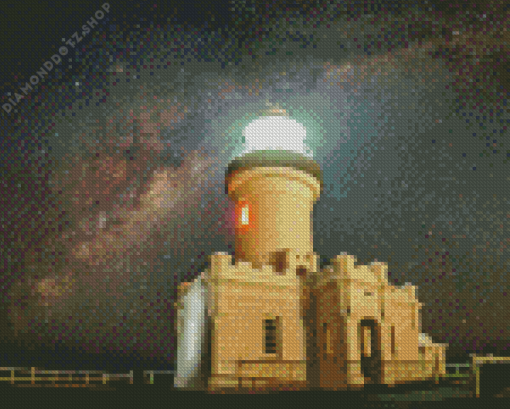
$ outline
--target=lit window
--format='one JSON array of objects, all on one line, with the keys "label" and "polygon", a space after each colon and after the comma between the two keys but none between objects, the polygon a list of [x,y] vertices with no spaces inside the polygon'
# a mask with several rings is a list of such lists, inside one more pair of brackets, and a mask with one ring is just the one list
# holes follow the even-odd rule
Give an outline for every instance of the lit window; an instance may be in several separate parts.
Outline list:
[{"label": "lit window", "polygon": [[242,225],[246,225],[250,222],[249,221],[248,205],[244,205],[246,206],[242,207],[241,219],[241,223]]}]

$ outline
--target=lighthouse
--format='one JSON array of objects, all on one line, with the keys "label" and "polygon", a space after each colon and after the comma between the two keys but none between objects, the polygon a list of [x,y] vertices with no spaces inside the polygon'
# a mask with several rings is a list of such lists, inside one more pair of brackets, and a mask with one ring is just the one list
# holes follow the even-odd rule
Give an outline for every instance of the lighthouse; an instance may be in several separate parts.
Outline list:
[{"label": "lighthouse", "polygon": [[244,151],[228,164],[225,174],[225,192],[235,205],[235,261],[231,254],[219,251],[210,256],[208,268],[192,282],[180,284],[176,303],[178,343],[175,387],[213,390],[268,389],[276,388],[297,389],[312,387],[334,390],[358,387],[369,384],[394,384],[431,379],[444,375],[447,344],[435,343],[421,329],[420,311],[423,305],[416,297],[416,286],[395,287],[388,279],[388,265],[382,261],[359,266],[354,256],[342,252],[331,260],[331,264],[320,269],[318,255],[313,250],[313,209],[324,189],[321,169],[306,144],[306,129],[278,106],[270,106],[244,129]]}]

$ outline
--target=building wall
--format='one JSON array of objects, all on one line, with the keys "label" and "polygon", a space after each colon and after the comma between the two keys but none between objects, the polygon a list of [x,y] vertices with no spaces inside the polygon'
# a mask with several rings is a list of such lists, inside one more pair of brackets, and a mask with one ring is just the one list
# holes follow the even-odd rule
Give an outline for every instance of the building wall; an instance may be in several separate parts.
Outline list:
[{"label": "building wall", "polygon": [[[303,279],[296,275],[295,262],[281,273],[276,272],[273,266],[267,265],[260,269],[253,269],[251,263],[241,261],[232,266],[232,257],[227,255],[214,255],[211,259],[211,269],[208,280],[212,291],[212,355],[210,389],[229,387],[261,387],[281,384],[305,386],[306,380],[306,358],[305,329],[303,317]],[[266,353],[265,346],[264,321],[269,319],[278,321],[276,353]]]},{"label": "building wall", "polygon": [[348,345],[345,341],[348,337],[348,329],[345,317],[335,312],[341,311],[340,295],[337,290],[337,282],[329,282],[323,288],[313,292],[317,299],[316,306],[316,330],[319,354],[318,359],[318,366],[319,380],[312,380],[312,387],[329,388],[335,388],[341,386],[347,386],[347,367]]},{"label": "building wall", "polygon": [[[317,254],[299,255],[287,248],[278,259],[283,261],[283,271],[271,264],[255,270],[250,262],[238,262],[233,266],[231,256],[220,252],[210,257],[210,269],[201,276],[207,288],[206,305],[211,324],[211,362],[208,389],[235,388],[260,388],[284,386],[336,389],[362,386],[369,383],[394,384],[427,379],[445,373],[445,344],[435,344],[428,338],[421,338],[420,315],[421,304],[417,301],[414,286],[397,287],[387,284],[387,268],[382,262],[366,266],[355,266],[353,256],[341,255],[332,260],[332,266],[318,273],[318,258]],[[268,319],[278,321],[278,343],[276,351],[266,354],[264,321]],[[190,294],[190,283],[180,286],[180,301]]]},{"label": "building wall", "polygon": [[[419,354],[420,312],[421,305],[416,298],[414,286],[397,287],[387,284],[387,266],[379,262],[368,266],[354,266],[355,257],[347,255],[341,255],[332,260],[332,266],[321,272],[319,282],[313,291],[317,300],[317,320],[320,349],[319,364],[319,386],[325,388],[342,388],[370,383],[396,384],[414,380],[424,380],[439,374],[444,374],[445,346],[441,344],[431,344],[423,348],[423,355]],[[362,359],[364,342],[364,336],[367,332],[375,339],[368,351],[374,354],[373,359]],[[363,369],[364,361],[377,366],[380,376],[366,376]],[[366,331],[367,326],[361,326],[362,322],[372,324],[371,331]],[[328,338],[333,344],[328,353]]]}]

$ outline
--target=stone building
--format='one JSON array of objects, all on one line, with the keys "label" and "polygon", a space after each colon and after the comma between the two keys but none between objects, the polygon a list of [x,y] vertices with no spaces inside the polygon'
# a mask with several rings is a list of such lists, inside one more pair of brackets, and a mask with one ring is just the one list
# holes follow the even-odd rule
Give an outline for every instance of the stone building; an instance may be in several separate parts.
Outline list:
[{"label": "stone building", "polygon": [[313,252],[312,218],[314,205],[322,190],[322,174],[317,162],[298,153],[283,151],[256,151],[231,161],[226,174],[226,190],[236,206],[236,234],[235,243],[236,263],[227,253],[216,253],[210,256],[209,268],[194,281],[180,284],[176,305],[178,312],[177,326],[178,338],[176,386],[214,390],[227,388],[288,388],[292,389],[313,388],[338,389],[362,386],[366,384],[395,384],[428,379],[445,373],[445,344],[437,344],[421,331],[420,304],[416,298],[416,286],[397,287],[388,283],[386,263],[377,262],[367,265],[356,265],[355,256],[344,254],[336,256],[326,268],[319,269],[319,256]]}]

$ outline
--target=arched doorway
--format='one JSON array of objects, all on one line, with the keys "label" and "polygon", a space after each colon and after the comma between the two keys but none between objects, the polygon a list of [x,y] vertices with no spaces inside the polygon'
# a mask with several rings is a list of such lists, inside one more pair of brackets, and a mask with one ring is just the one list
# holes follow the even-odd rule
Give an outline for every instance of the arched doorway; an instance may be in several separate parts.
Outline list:
[{"label": "arched doorway", "polygon": [[376,320],[372,319],[361,319],[359,326],[360,354],[361,368],[361,373],[364,377],[367,384],[380,384],[381,380],[381,373],[382,369],[381,362],[381,340],[380,327]]}]

